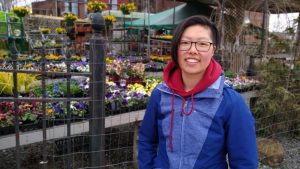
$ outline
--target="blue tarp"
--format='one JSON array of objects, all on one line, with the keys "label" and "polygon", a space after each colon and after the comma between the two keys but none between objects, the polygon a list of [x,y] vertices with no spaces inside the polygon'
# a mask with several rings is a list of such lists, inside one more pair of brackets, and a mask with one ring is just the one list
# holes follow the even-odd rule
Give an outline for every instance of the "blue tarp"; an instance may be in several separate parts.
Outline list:
[{"label": "blue tarp", "polygon": [[203,15],[210,16],[212,12],[213,9],[208,5],[200,3],[185,3],[176,7],[174,12],[174,8],[169,9],[164,11],[150,16],[145,18],[146,19],[138,19],[134,21],[130,22],[131,21],[125,22],[125,27],[149,27],[150,24],[150,28],[155,29],[172,29],[183,20],[188,17],[194,15],[202,14]]}]

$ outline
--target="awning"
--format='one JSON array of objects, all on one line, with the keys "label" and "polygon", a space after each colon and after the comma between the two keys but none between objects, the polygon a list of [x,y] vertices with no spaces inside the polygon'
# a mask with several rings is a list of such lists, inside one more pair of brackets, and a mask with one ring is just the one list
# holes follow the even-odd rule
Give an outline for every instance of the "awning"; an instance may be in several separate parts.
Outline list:
[{"label": "awning", "polygon": [[174,12],[174,8],[169,9],[164,11],[150,16],[145,18],[146,19],[138,19],[131,22],[129,21],[125,22],[124,26],[127,27],[149,27],[153,29],[174,29],[176,26],[178,24],[184,20],[186,18],[193,15],[197,15],[201,14],[203,15],[210,16],[213,9],[208,5],[199,3],[185,3],[176,7]]}]

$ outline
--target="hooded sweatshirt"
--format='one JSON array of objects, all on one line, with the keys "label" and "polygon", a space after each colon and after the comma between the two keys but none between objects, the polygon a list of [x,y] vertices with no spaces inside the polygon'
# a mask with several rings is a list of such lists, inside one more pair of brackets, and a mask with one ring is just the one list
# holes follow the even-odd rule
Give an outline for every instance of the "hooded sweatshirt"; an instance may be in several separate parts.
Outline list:
[{"label": "hooded sweatshirt", "polygon": [[[207,88],[215,82],[220,76],[222,72],[222,69],[220,65],[213,59],[211,59],[211,61],[206,70],[203,76],[203,77],[193,89],[187,92],[184,89],[184,85],[182,79],[181,71],[172,60],[166,66],[163,73],[163,77],[166,84],[172,91],[172,113],[170,125],[170,141],[169,146],[171,150],[173,150],[172,139],[172,131],[174,116],[174,93],[176,93],[183,97],[182,104],[182,113],[186,115],[190,115],[193,111],[194,105],[194,94],[202,91]],[[186,100],[185,98],[189,97],[190,96],[191,96],[192,104],[191,109],[187,112],[185,112],[184,107]]]},{"label": "hooded sweatshirt", "polygon": [[240,94],[235,91],[223,82],[225,78],[219,64],[212,59],[209,65],[205,72],[203,77],[195,87],[191,91],[185,92],[180,69],[172,62],[168,63],[163,73],[164,83],[157,85],[150,97],[142,124],[139,131],[138,152],[138,157],[139,169],[227,169],[228,165],[233,169],[256,169],[258,164],[258,156],[256,143],[254,119],[251,113]]}]

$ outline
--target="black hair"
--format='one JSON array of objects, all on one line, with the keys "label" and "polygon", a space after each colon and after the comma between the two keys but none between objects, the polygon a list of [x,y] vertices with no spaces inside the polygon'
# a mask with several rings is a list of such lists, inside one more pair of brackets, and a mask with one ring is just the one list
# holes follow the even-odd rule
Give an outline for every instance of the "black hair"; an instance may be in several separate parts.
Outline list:
[{"label": "black hair", "polygon": [[203,15],[195,15],[189,17],[184,20],[178,25],[173,33],[173,38],[171,44],[171,55],[173,60],[178,67],[178,58],[177,54],[178,50],[178,46],[181,39],[182,35],[186,28],[187,28],[194,25],[199,25],[208,27],[211,31],[212,37],[213,42],[216,47],[218,47],[220,43],[220,36],[218,31],[214,23],[207,17]]}]

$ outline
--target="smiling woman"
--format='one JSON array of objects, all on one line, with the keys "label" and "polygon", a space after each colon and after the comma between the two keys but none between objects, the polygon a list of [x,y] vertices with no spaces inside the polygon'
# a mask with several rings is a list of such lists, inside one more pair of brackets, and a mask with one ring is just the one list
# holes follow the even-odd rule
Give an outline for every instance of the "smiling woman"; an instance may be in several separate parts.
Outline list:
[{"label": "smiling woman", "polygon": [[196,15],[187,18],[177,26],[173,34],[171,49],[172,60],[166,66],[163,73],[164,82],[157,85],[151,94],[142,124],[139,131],[138,160],[140,169],[157,168],[167,168],[171,169],[180,168],[228,168],[228,164],[232,168],[257,168],[258,164],[258,157],[256,141],[254,119],[249,109],[243,99],[241,95],[225,84],[225,77],[220,66],[212,57],[220,42],[219,33],[216,27],[207,17],[200,15]]}]

